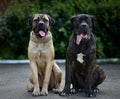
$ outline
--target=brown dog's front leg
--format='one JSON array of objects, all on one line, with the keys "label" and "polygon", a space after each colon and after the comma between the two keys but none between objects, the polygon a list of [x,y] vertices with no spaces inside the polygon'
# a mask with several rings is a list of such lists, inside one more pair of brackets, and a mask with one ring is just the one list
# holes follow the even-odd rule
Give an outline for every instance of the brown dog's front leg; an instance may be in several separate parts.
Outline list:
[{"label": "brown dog's front leg", "polygon": [[48,95],[48,87],[51,74],[54,63],[54,61],[48,61],[46,66],[44,79],[43,84],[42,91],[41,89],[40,95]]},{"label": "brown dog's front leg", "polygon": [[40,91],[39,87],[38,76],[37,66],[35,62],[30,61],[30,67],[32,74],[31,79],[34,86],[34,89],[32,94],[33,96],[37,96],[40,95]]}]

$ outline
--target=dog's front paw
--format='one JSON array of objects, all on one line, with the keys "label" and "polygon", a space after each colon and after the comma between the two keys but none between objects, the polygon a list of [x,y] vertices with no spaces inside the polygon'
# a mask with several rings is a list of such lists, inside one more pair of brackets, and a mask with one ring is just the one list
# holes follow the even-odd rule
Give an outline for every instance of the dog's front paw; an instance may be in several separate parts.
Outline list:
[{"label": "dog's front paw", "polygon": [[59,94],[62,90],[62,88],[54,88],[53,91],[55,94]]},{"label": "dog's front paw", "polygon": [[97,88],[95,88],[93,89],[95,93],[99,93],[100,90]]},{"label": "dog's front paw", "polygon": [[65,97],[70,95],[70,90],[63,90],[62,93],[61,91],[59,95]]},{"label": "dog's front paw", "polygon": [[40,95],[40,91],[38,90],[34,90],[32,94],[34,96],[39,96]]},{"label": "dog's front paw", "polygon": [[43,90],[40,92],[41,97],[42,96],[44,96],[48,95],[48,90],[41,89]]},{"label": "dog's front paw", "polygon": [[33,86],[29,85],[28,86],[27,84],[26,89],[28,92],[33,92],[34,88]]},{"label": "dog's front paw", "polygon": [[79,91],[77,89],[73,88],[70,90],[71,95],[72,94],[75,94]]},{"label": "dog's front paw", "polygon": [[96,97],[96,92],[95,94],[94,90],[90,89],[85,89],[85,93],[87,97],[92,97],[90,98]]}]

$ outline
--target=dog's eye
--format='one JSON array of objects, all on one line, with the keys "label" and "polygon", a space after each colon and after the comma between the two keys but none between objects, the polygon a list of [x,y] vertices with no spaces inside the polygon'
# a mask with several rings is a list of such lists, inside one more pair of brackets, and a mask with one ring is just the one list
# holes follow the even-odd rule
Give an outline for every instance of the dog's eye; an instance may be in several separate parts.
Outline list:
[{"label": "dog's eye", "polygon": [[46,19],[44,19],[44,22],[48,22],[48,20]]},{"label": "dog's eye", "polygon": [[83,22],[82,21],[82,18],[79,18],[79,23]]},{"label": "dog's eye", "polygon": [[37,19],[35,19],[34,22],[37,23],[40,21]]},{"label": "dog's eye", "polygon": [[72,27],[75,28],[77,28],[78,24],[78,22],[77,21],[73,21],[72,23]]},{"label": "dog's eye", "polygon": [[74,18],[73,23],[77,24],[79,22],[77,21],[79,20],[75,19]]},{"label": "dog's eye", "polygon": [[80,23],[83,21],[80,19],[79,22]]}]

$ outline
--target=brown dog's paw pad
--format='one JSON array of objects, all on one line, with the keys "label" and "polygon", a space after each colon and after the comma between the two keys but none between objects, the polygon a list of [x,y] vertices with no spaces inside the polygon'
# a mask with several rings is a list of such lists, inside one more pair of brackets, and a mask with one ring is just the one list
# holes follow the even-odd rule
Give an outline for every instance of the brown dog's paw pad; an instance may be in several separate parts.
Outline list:
[{"label": "brown dog's paw pad", "polygon": [[40,93],[41,96],[47,96],[48,95],[48,91],[46,90],[42,90]]},{"label": "brown dog's paw pad", "polygon": [[33,86],[28,85],[27,84],[26,89],[28,92],[33,92],[34,88]]},{"label": "brown dog's paw pad", "polygon": [[38,91],[34,92],[33,91],[32,96],[39,96],[40,94],[40,92]]},{"label": "brown dog's paw pad", "polygon": [[53,91],[54,93],[58,94],[63,90],[60,88],[54,88]]}]

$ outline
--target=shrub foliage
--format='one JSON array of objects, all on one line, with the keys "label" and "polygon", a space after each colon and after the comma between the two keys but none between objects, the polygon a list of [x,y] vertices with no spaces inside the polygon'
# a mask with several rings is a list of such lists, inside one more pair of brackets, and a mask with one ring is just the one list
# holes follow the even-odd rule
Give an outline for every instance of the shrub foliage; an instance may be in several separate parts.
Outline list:
[{"label": "shrub foliage", "polygon": [[20,0],[23,2],[19,4],[18,0],[11,0],[11,1],[5,13],[4,14],[0,13],[0,59],[23,59],[27,58],[27,50],[29,38],[29,33],[31,30],[31,26],[28,25],[28,19],[32,14],[37,13],[46,13],[53,17],[54,18],[56,22],[54,26],[51,29],[53,36],[54,43],[56,56],[54,57],[57,58],[65,58],[66,49],[68,44],[69,38],[71,34],[70,21],[71,16],[76,15],[83,13],[87,13],[93,15],[94,17],[94,33],[96,41],[97,47],[97,58],[105,58],[116,57],[120,58],[120,49],[119,45],[120,31],[120,1],[118,0],[66,0],[34,0],[30,3],[29,0]]}]

